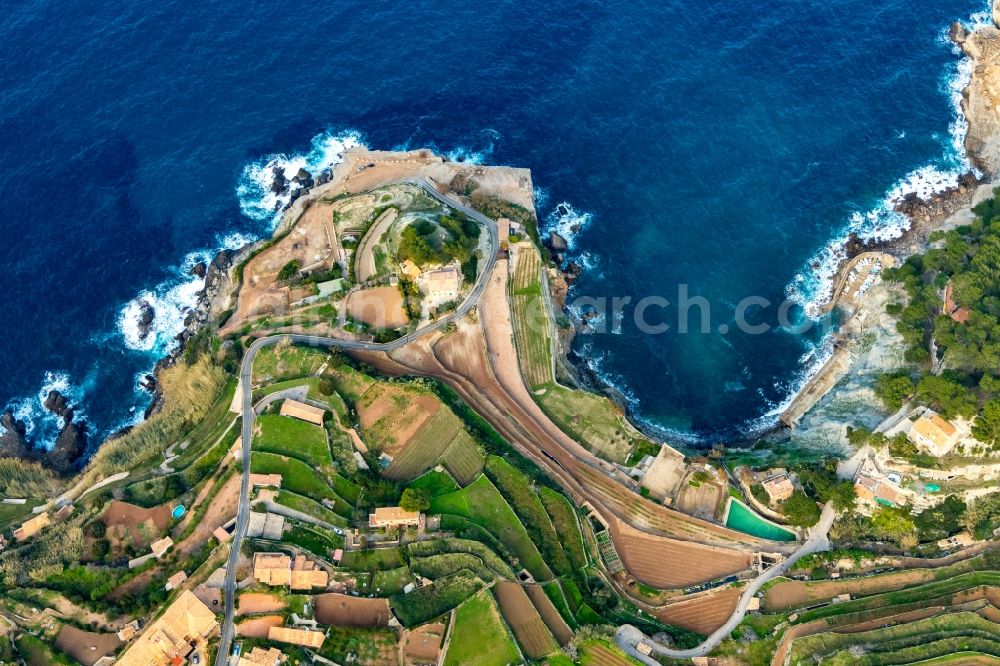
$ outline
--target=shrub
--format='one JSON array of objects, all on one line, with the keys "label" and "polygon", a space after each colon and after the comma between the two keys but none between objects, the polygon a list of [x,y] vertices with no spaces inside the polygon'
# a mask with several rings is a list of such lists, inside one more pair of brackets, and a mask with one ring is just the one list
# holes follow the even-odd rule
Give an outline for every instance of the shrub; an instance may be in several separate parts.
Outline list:
[{"label": "shrub", "polygon": [[279,281],[288,280],[297,274],[300,268],[300,262],[296,260],[291,260],[281,268],[277,276]]}]

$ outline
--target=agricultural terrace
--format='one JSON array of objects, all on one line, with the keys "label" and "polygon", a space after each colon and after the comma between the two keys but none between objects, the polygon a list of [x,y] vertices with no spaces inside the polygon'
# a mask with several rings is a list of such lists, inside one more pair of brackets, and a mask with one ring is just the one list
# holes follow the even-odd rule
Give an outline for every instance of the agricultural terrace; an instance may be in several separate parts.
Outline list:
[{"label": "agricultural terrace", "polygon": [[529,242],[517,243],[511,289],[511,307],[515,341],[519,362],[527,384],[534,389],[545,387],[553,383],[552,356],[552,325],[543,299],[540,273],[542,267],[537,250]]},{"label": "agricultural terrace", "polygon": [[561,494],[547,487],[538,488],[538,495],[548,515],[574,570],[587,566],[588,562],[582,535],[575,511],[567,498]]},{"label": "agricultural terrace", "polygon": [[[1000,580],[1000,556],[994,550],[956,564],[928,570],[909,570],[840,581],[814,581],[820,583],[846,583],[845,587],[817,587],[823,593],[808,596],[802,604],[803,592],[787,584],[800,581],[779,581],[766,589],[765,608],[774,608],[777,600],[807,607],[790,616],[787,609],[746,619],[744,623],[754,620],[755,630],[761,637],[772,628],[791,618],[791,626],[766,638],[776,663],[805,664],[823,657],[824,663],[865,664],[905,663],[981,663],[982,655],[1000,655],[997,643],[1000,596],[997,585]],[[740,645],[726,642],[719,648],[723,654],[741,655]],[[825,604],[832,592],[852,595],[852,600]],[[968,661],[949,660],[952,655],[968,651]],[[933,579],[923,583],[915,582],[926,577]],[[863,652],[856,649],[857,645],[865,645]]]},{"label": "agricultural terrace", "polygon": [[483,468],[483,456],[476,442],[466,430],[462,421],[429,390],[412,383],[393,382],[376,380],[346,366],[336,368],[334,377],[339,391],[354,406],[360,425],[361,435],[371,450],[391,456],[393,460],[384,473],[387,478],[402,481],[414,479],[440,463],[461,483],[470,483]]},{"label": "agricultural terrace", "polygon": [[743,591],[742,585],[728,585],[669,604],[654,612],[657,618],[668,624],[680,627],[704,635],[709,635],[728,620],[736,608],[739,598]]},{"label": "agricultural terrace", "polygon": [[505,666],[522,661],[521,656],[504,623],[489,591],[483,590],[460,606],[455,612],[455,621],[448,650],[444,662],[445,666]]},{"label": "agricultural terrace", "polygon": [[254,359],[253,370],[254,387],[312,375],[330,358],[330,353],[326,350],[300,345],[293,345],[288,342],[281,342],[275,345],[262,348]]},{"label": "agricultural terrace", "polygon": [[627,420],[621,408],[608,398],[585,391],[570,389],[557,384],[547,388],[537,399],[544,412],[558,427],[598,455],[613,462],[625,463],[637,447],[648,450],[654,455],[658,449]]},{"label": "agricultural terrace", "polygon": [[841,578],[836,580],[803,581],[784,579],[778,579],[766,588],[762,606],[769,611],[774,611],[801,607],[828,601],[841,594],[849,594],[853,597],[867,596],[954,577],[961,574],[988,569],[992,566],[984,554],[945,567],[933,568],[909,569],[870,576]]},{"label": "agricultural terrace", "polygon": [[537,580],[548,580],[552,578],[552,574],[515,512],[489,479],[481,476],[476,481],[459,491],[431,499],[430,514],[448,514],[465,518],[485,529],[503,544]]},{"label": "agricultural terrace", "polygon": [[408,594],[397,593],[390,597],[390,604],[396,616],[405,627],[412,627],[437,617],[461,604],[485,587],[485,583],[468,570],[463,570],[436,580],[433,585],[419,588]]},{"label": "agricultural terrace", "polygon": [[593,639],[581,643],[579,662],[580,666],[635,666],[639,663],[623,653],[619,648],[604,640]]},{"label": "agricultural terrace", "polygon": [[370,626],[375,627],[382,627],[387,626],[391,617],[388,601],[384,599],[370,599],[334,593],[328,593],[314,596],[315,614],[317,622],[328,625],[362,627]]},{"label": "agricultural terrace", "polygon": [[348,298],[346,306],[348,315],[353,319],[375,329],[383,329],[388,330],[397,329],[407,325],[410,319],[403,305],[403,296],[397,287],[389,286],[381,286],[352,292]]},{"label": "agricultural terrace", "polygon": [[513,632],[525,655],[532,659],[539,659],[558,650],[558,645],[529,598],[521,586],[512,582],[498,582],[493,589],[499,606],[505,620]]},{"label": "agricultural terrace", "polygon": [[320,427],[294,418],[272,414],[262,414],[256,419],[253,446],[253,450],[297,458],[318,470],[331,468],[333,461],[325,430]]},{"label": "agricultural terrace", "polygon": [[[891,663],[913,663],[948,656],[960,651],[975,652],[996,657],[1000,654],[1000,635],[996,624],[972,612],[951,612],[912,622],[865,631],[847,633],[827,632],[799,638],[793,641],[788,659],[789,664],[813,664],[820,660],[829,663],[848,663],[861,665],[886,663],[885,658],[892,658]],[[859,654],[856,647],[860,645],[866,646],[865,652]]]},{"label": "agricultural terrace", "polygon": [[[611,523],[610,530],[614,536],[614,543],[625,567],[638,580],[656,589],[675,589],[719,579],[748,570],[751,564],[750,551],[734,550],[645,534],[618,519]],[[671,563],[683,562],[685,566],[664,566]]]},{"label": "agricultural terrace", "polygon": [[[251,455],[251,469],[253,473],[282,475],[282,490],[298,494],[319,502],[325,499],[334,502],[334,512],[349,518],[353,512],[353,507],[360,490],[356,485],[333,472],[324,475],[298,459],[271,453],[254,451]],[[354,501],[340,495],[334,489],[335,485],[344,492],[355,497]]]},{"label": "agricultural terrace", "polygon": [[[526,592],[546,626],[560,645],[565,645],[572,639],[573,631],[540,585],[530,585],[525,588]],[[568,606],[565,612],[569,614]]]}]

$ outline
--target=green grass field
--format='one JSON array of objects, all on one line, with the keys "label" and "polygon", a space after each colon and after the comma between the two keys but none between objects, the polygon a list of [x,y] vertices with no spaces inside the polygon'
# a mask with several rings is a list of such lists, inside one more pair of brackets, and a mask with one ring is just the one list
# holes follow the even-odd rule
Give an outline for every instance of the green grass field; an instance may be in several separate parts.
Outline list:
[{"label": "green grass field", "polygon": [[575,511],[566,497],[550,488],[542,487],[538,493],[544,507],[550,518],[565,552],[569,558],[574,569],[582,568],[588,564],[582,535],[576,518]]},{"label": "green grass field", "polygon": [[426,490],[431,498],[457,491],[461,488],[447,472],[442,472],[432,469],[407,484],[407,487]]},{"label": "green grass field", "polygon": [[290,531],[286,532],[282,540],[299,546],[326,560],[330,560],[333,551],[344,546],[344,538],[318,527],[295,524]]},{"label": "green grass field", "polygon": [[252,450],[294,457],[316,469],[332,466],[333,461],[324,428],[293,418],[272,414],[261,414],[256,421],[256,431]]},{"label": "green grass field", "polygon": [[[492,596],[488,590],[484,590],[461,605],[456,611],[454,630],[445,661],[445,666],[503,666],[520,662],[520,656],[509,630],[503,622]],[[488,645],[490,649],[483,649]]]},{"label": "green grass field", "polygon": [[288,490],[282,489],[279,493],[275,501],[279,504],[301,512],[320,520],[340,527],[344,527],[348,524],[346,519],[327,508],[318,502],[305,496],[294,493]]},{"label": "green grass field", "polygon": [[260,350],[254,361],[253,373],[255,378],[270,382],[293,378],[301,377],[315,373],[329,356],[329,352],[320,348],[281,344],[264,348]]},{"label": "green grass field", "polygon": [[512,281],[511,292],[512,319],[519,362],[526,380],[533,389],[553,384],[552,365],[552,325],[542,296],[540,275],[541,263],[536,250],[524,249],[520,250]]},{"label": "green grass field", "polygon": [[520,519],[527,532],[547,563],[556,571],[565,575],[571,573],[571,565],[553,525],[540,500],[537,491],[523,473],[498,456],[490,456],[487,462],[486,470],[489,477]]},{"label": "green grass field", "polygon": [[552,578],[552,574],[518,518],[507,502],[488,478],[481,477],[462,490],[432,499],[430,513],[450,514],[466,518],[481,526],[498,539],[517,557],[523,567],[527,569],[536,580],[548,580]]},{"label": "green grass field", "polygon": [[649,441],[627,421],[620,408],[609,399],[586,391],[569,389],[558,385],[552,385],[537,402],[558,427],[592,451],[611,461],[624,463],[635,446]]},{"label": "green grass field", "polygon": [[254,451],[251,456],[251,471],[255,473],[269,474],[273,473],[282,475],[282,489],[308,497],[319,502],[327,498],[335,503],[335,512],[345,517],[351,517],[354,506],[338,495],[314,469],[300,460],[271,453]]}]

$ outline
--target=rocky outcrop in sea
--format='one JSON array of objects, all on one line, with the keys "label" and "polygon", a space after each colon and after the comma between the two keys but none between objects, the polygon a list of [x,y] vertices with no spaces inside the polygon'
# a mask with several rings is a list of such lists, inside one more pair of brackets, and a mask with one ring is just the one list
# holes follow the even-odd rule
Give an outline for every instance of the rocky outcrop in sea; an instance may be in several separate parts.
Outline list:
[{"label": "rocky outcrop in sea", "polygon": [[28,436],[26,424],[14,416],[9,410],[0,415],[0,457],[9,457],[37,461],[61,475],[70,475],[79,469],[88,447],[88,424],[82,420],[76,420],[76,410],[60,392],[53,390],[46,397],[43,403],[45,408],[62,420],[62,426],[52,448],[48,450],[38,447]]}]

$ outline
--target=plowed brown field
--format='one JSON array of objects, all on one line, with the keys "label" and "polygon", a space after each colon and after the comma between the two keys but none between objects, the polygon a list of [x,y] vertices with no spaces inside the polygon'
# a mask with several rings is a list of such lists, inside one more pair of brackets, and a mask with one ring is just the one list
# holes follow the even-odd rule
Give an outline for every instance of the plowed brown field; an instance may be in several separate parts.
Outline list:
[{"label": "plowed brown field", "polygon": [[743,588],[726,586],[698,596],[673,603],[655,612],[656,617],[666,623],[684,628],[705,635],[709,635],[725,623],[735,610]]},{"label": "plowed brown field", "polygon": [[534,660],[557,651],[558,646],[532,603],[520,585],[506,580],[495,585],[494,590],[501,612],[527,656]]}]

